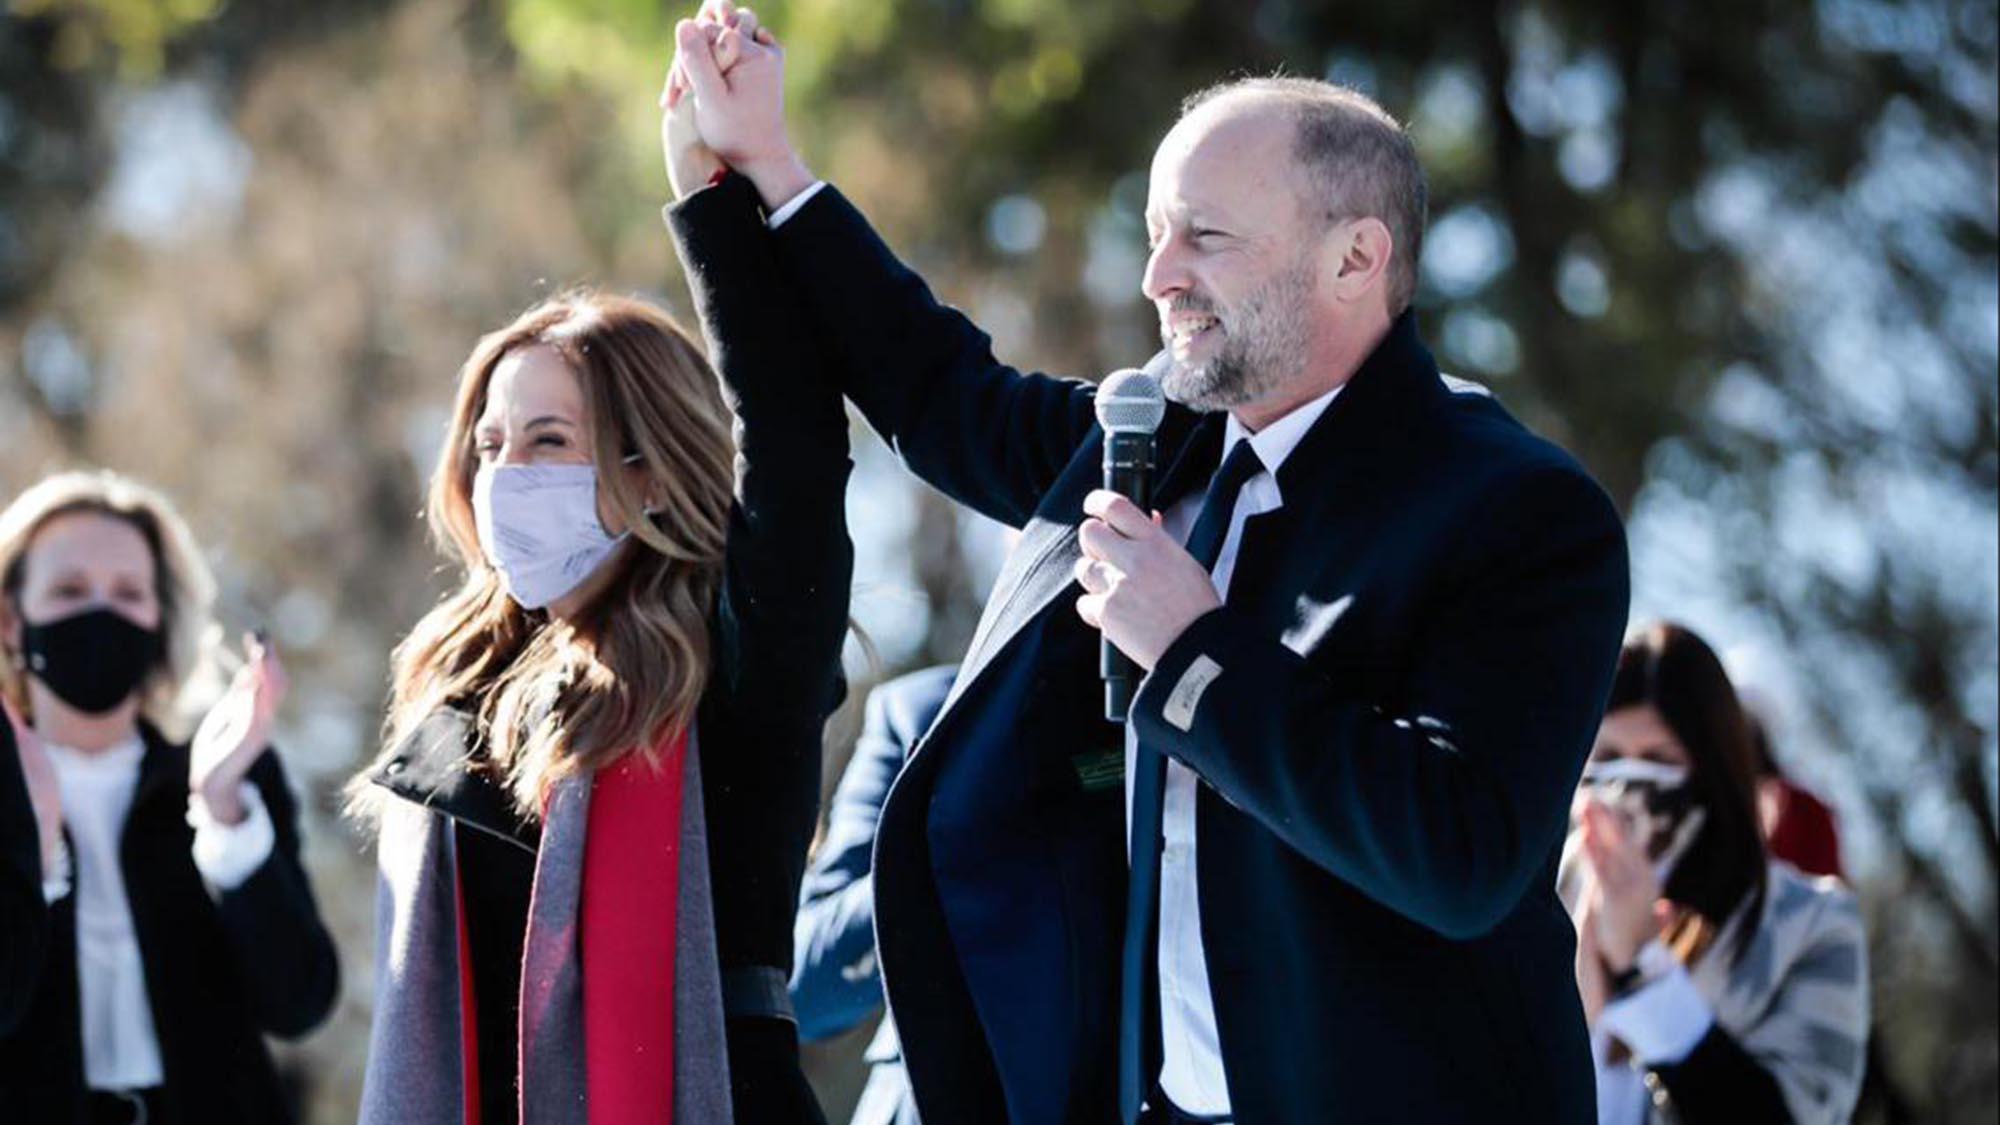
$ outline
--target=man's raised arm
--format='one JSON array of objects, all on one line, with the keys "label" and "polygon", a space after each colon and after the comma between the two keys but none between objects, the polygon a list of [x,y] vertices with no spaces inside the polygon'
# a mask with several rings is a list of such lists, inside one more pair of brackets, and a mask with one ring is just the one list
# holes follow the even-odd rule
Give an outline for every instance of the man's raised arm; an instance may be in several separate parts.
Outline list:
[{"label": "man's raised arm", "polygon": [[[783,49],[766,31],[743,37],[732,27],[713,34],[694,20],[678,26],[677,72],[684,75],[696,103],[695,121],[703,139],[734,172],[753,183],[767,213],[782,219],[774,236],[779,259],[800,293],[844,391],[915,473],[961,502],[1015,527],[1024,524],[1093,427],[1092,388],[1086,383],[1018,372],[994,359],[989,338],[959,312],[939,302],[921,278],[901,263],[838,191],[818,184],[789,140],[783,113]],[[726,19],[725,9],[711,4],[703,19]],[[786,207],[818,185],[819,189],[798,208]]]}]

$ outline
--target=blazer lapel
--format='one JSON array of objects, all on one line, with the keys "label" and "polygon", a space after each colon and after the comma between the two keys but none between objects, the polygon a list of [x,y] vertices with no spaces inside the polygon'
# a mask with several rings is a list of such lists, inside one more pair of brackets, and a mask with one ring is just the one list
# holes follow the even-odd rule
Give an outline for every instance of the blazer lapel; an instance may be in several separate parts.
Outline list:
[{"label": "blazer lapel", "polygon": [[958,673],[933,726],[933,730],[954,707],[965,691],[1017,634],[1072,583],[1075,563],[1081,557],[1075,525],[1037,515],[1027,524],[1018,543],[1005,562]]},{"label": "blazer lapel", "polygon": [[1189,430],[1171,459],[1163,458],[1165,469],[1154,489],[1152,508],[1164,512],[1193,492],[1204,491],[1219,466],[1227,415],[1219,411],[1200,415]]},{"label": "blazer lapel", "polygon": [[187,749],[168,742],[165,737],[149,723],[141,722],[139,730],[144,749],[131,807],[134,816],[159,805],[171,821],[184,818],[188,798],[189,768],[189,753]]},{"label": "blazer lapel", "polygon": [[[959,672],[931,729],[936,729],[966,691],[1022,628],[1037,618],[1057,598],[1074,587],[1074,567],[1081,555],[1076,535],[1085,495],[1097,486],[1097,479],[1085,477],[1101,458],[1103,436],[1100,429],[1080,447],[1063,479],[1024,529],[1021,538],[1003,565]],[[1153,507],[1163,510],[1196,487],[1205,487],[1219,460],[1225,417],[1221,412],[1199,415],[1171,409],[1159,436],[1163,443],[1174,447],[1155,491]]]}]

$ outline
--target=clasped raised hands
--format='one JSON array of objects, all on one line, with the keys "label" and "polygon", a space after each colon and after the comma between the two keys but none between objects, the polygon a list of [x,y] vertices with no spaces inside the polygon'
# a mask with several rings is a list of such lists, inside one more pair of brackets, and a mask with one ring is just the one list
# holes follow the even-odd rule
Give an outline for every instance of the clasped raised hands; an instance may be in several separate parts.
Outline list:
[{"label": "clasped raised hands", "polygon": [[740,8],[728,0],[707,0],[694,20],[681,20],[676,28],[676,53],[659,103],[665,112],[662,129],[668,174],[678,198],[700,188],[722,167],[730,168],[753,182],[768,208],[779,208],[815,181],[792,145],[786,130],[783,100],[783,48],[750,8]]}]

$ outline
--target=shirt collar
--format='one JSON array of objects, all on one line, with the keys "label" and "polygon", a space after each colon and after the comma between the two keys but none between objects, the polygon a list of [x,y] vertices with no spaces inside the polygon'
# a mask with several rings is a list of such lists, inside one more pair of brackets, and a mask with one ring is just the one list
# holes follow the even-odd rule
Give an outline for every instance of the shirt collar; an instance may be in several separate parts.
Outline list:
[{"label": "shirt collar", "polygon": [[62,772],[101,777],[136,771],[144,755],[145,747],[142,738],[135,732],[130,738],[104,750],[93,752],[82,751],[52,742],[44,741],[45,750],[49,751],[51,760]]},{"label": "shirt collar", "polygon": [[1274,477],[1285,459],[1290,455],[1346,384],[1342,383],[1325,393],[1300,405],[1255,433],[1248,431],[1233,413],[1227,416],[1223,448],[1225,459],[1240,440],[1248,440],[1266,472]]}]

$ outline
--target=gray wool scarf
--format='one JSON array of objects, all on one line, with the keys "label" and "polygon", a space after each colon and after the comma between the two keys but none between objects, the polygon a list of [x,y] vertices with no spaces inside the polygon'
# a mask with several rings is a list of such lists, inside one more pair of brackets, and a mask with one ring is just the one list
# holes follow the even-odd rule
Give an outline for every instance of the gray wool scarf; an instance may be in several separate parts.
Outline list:
[{"label": "gray wool scarf", "polygon": [[[386,802],[379,826],[374,1015],[359,1116],[360,1125],[461,1125],[465,1113],[456,870],[449,819],[444,815],[397,798]],[[577,929],[592,775],[566,779],[551,798],[535,865],[533,905],[523,952],[521,1038],[522,1125],[584,1125],[588,1122],[582,984]],[[731,1118],[721,995],[696,736],[691,730],[684,758],[675,971],[673,1125],[725,1125]]]}]

